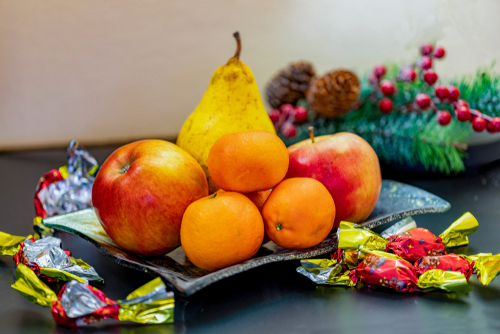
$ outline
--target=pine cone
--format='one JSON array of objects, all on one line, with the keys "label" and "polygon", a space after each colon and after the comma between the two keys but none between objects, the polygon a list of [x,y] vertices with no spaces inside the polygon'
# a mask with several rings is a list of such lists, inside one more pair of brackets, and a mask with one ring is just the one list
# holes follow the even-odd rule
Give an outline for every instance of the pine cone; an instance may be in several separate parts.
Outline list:
[{"label": "pine cone", "polygon": [[360,91],[360,85],[357,76],[352,72],[345,70],[336,70],[326,74],[321,77],[316,77],[311,80],[310,86],[307,92],[307,101],[311,109],[318,114],[330,118],[337,118],[347,114],[350,110],[352,104],[358,99]]},{"label": "pine cone", "polygon": [[310,82],[315,73],[313,66],[310,63],[301,61],[290,64],[289,66],[278,73],[271,81],[266,88],[266,98],[269,104],[274,108],[278,108],[283,104],[288,103],[295,105],[299,99],[304,98]]}]

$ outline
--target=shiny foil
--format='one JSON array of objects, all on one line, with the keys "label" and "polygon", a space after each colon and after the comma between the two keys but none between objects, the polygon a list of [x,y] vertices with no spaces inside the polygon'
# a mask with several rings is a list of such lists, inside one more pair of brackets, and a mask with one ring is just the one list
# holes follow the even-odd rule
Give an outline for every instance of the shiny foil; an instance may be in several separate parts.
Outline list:
[{"label": "shiny foil", "polygon": [[32,237],[31,235],[27,237],[17,236],[13,236],[9,234],[2,232],[0,232],[0,255],[4,255],[13,256],[18,253],[21,246],[20,245],[24,240],[28,238],[28,239]]},{"label": "shiny foil", "polygon": [[445,271],[451,271],[458,272],[463,274],[468,281],[474,270],[474,261],[472,263],[463,257],[455,254],[447,254],[449,255],[433,256],[428,256],[420,258],[415,264],[416,269],[419,275],[421,275],[426,272],[433,269],[439,269]]},{"label": "shiny foil", "polygon": [[40,305],[44,307],[51,307],[53,303],[57,300],[57,296],[46,284],[41,281],[33,271],[23,264],[21,262],[16,269],[16,282],[11,286],[20,293],[31,302]]},{"label": "shiny foil", "polygon": [[442,233],[440,235],[442,242],[447,248],[468,245],[469,241],[467,236],[473,234],[478,228],[478,223],[476,218],[469,212],[468,212],[463,215]]},{"label": "shiny foil", "polygon": [[301,266],[295,270],[308,278],[317,284],[337,285],[354,287],[357,284],[349,278],[350,270],[344,270],[342,264],[337,262],[336,260],[322,259],[310,259],[306,260],[301,260]]},{"label": "shiny foil", "polygon": [[342,263],[335,260],[330,262],[322,259],[301,261],[302,266],[297,268],[297,272],[302,274],[317,284],[340,285],[354,287],[359,281],[365,286],[390,288],[400,292],[423,291],[437,289],[460,294],[466,293],[470,291],[470,287],[464,274],[457,271],[446,271],[439,269],[430,269],[419,276],[417,269],[409,262],[400,258],[396,255],[378,251],[366,250],[361,249],[359,259],[363,259],[355,269],[351,270],[343,270]]},{"label": "shiny foil", "polygon": [[68,282],[62,289],[58,296],[44,283],[37,277],[35,273],[23,264],[19,264],[16,271],[16,282],[11,286],[32,302],[51,309],[54,320],[60,325],[75,326],[81,326],[93,323],[108,318],[123,321],[127,320],[145,324],[164,324],[173,322],[174,302],[174,296],[172,292],[167,292],[165,286],[159,277],[136,290],[121,301],[114,301],[106,297],[104,293],[94,287],[75,281]]},{"label": "shiny foil", "polygon": [[397,237],[396,239],[388,243],[386,247],[386,251],[395,254],[408,261],[413,263],[422,257],[427,256],[434,256],[443,255],[447,254],[446,248],[443,244],[439,243],[433,243],[422,240],[405,237]]},{"label": "shiny foil", "polygon": [[427,271],[418,278],[417,285],[422,289],[440,289],[449,292],[460,294],[465,294],[473,290],[471,288],[467,283],[467,280],[463,273],[454,271],[446,271],[438,269],[433,269],[428,271]]},{"label": "shiny foil", "polygon": [[350,222],[341,221],[339,226],[338,235],[338,248],[345,250],[346,249],[358,249],[362,247],[366,249],[379,250],[384,250],[388,241],[376,233],[368,229]]},{"label": "shiny foil", "polygon": [[482,253],[482,254],[463,256],[467,259],[474,262],[474,269],[477,275],[478,280],[484,285],[488,285],[496,276],[500,270],[500,254],[493,255],[490,253]]},{"label": "shiny foil", "polygon": [[[96,281],[104,281],[97,273],[94,268],[82,261],[73,259],[61,247],[61,240],[54,237],[48,237],[34,241],[26,239],[22,248],[22,252],[21,261],[31,268],[40,268],[40,273],[48,277],[56,279],[69,281],[75,279],[81,282]],[[80,267],[79,262],[86,265]]]},{"label": "shiny foil", "polygon": [[73,140],[69,144],[67,156],[67,164],[57,170],[53,170],[45,174],[39,181],[35,194],[35,205],[37,216],[44,218],[88,208],[92,206],[91,196],[94,179],[98,169],[97,161],[77,142]]}]

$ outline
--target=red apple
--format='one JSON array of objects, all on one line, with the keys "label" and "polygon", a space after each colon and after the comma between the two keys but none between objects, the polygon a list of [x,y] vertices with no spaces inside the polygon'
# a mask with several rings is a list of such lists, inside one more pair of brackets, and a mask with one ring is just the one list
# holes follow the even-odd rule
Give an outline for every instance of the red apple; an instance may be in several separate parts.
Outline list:
[{"label": "red apple", "polygon": [[92,200],[95,212],[105,231],[117,245],[128,251],[151,256],[162,255],[180,246],[180,227],[184,212],[191,203],[208,195],[208,185],[206,177],[199,163],[186,152],[174,144],[160,140],[144,140],[125,145],[111,154],[100,168],[93,185]]},{"label": "red apple", "polygon": [[372,147],[363,139],[355,134],[347,133],[339,133],[332,135],[321,136],[314,138],[314,142],[309,139],[288,147],[290,163],[286,178],[303,177],[309,177],[318,180],[328,189],[334,200],[336,209],[336,217],[333,229],[336,230],[341,220],[357,223],[361,222],[367,218],[373,210],[377,202],[381,188],[381,172],[378,158]]}]

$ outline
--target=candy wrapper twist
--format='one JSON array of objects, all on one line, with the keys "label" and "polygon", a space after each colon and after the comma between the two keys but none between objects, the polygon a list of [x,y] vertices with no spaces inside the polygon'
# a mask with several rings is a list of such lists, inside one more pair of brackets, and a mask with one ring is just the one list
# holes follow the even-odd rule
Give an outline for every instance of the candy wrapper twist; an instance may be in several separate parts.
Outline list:
[{"label": "candy wrapper twist", "polygon": [[438,237],[425,229],[417,228],[385,238],[363,227],[347,222],[341,222],[338,233],[339,239],[338,250],[332,255],[332,259],[311,259],[301,260],[301,266],[296,270],[318,284],[341,285],[353,287],[359,282],[368,286],[380,286],[393,289],[399,292],[408,292],[417,290],[424,291],[431,289],[439,289],[460,294],[466,293],[471,290],[467,282],[473,273],[476,273],[479,281],[487,286],[500,270],[500,254],[496,255],[489,253],[474,255],[459,255],[447,253],[447,247],[461,246],[468,243],[467,235],[471,234],[478,229],[478,222],[470,213],[466,213]]},{"label": "candy wrapper twist", "polygon": [[172,323],[174,319],[173,315],[174,309],[174,296],[172,292],[167,292],[165,286],[159,277],[155,279],[129,294],[124,300],[114,301],[106,297],[104,293],[94,287],[74,280],[65,284],[58,295],[40,280],[33,271],[23,264],[19,264],[16,270],[16,282],[11,286],[33,303],[46,307],[50,307],[53,317],[57,324],[69,326],[82,326],[94,323],[109,318],[121,321],[132,321],[144,324],[159,324]]},{"label": "candy wrapper twist", "polygon": [[93,182],[98,170],[98,164],[94,157],[76,141],[72,140],[69,145],[67,151],[67,164],[57,169],[51,170],[41,177],[36,188],[34,201],[37,218],[35,218],[34,223],[35,231],[44,235],[50,235],[50,231],[41,223],[41,219],[52,216],[71,212],[88,208],[92,206],[91,196]]},{"label": "candy wrapper twist", "polygon": [[478,228],[478,223],[474,216],[469,213],[465,213],[439,236],[435,236],[433,233],[426,229],[418,228],[406,231],[401,234],[391,236],[387,239],[368,229],[349,222],[341,222],[338,231],[339,249],[346,250],[350,250],[363,248],[366,250],[377,250],[397,254],[402,258],[412,263],[425,256],[434,256],[447,254],[447,248],[468,245],[468,236],[474,233]]},{"label": "candy wrapper twist", "polygon": [[33,271],[36,275],[48,281],[54,281],[58,280],[67,281],[76,280],[80,282],[88,283],[88,281],[99,281],[103,282],[103,280],[97,273],[94,268],[83,261],[72,257],[69,251],[66,251],[61,248],[61,240],[54,237],[48,237],[37,240],[31,236],[25,237],[13,236],[0,231],[0,255],[6,255],[13,256],[14,261],[17,266],[23,264]]}]

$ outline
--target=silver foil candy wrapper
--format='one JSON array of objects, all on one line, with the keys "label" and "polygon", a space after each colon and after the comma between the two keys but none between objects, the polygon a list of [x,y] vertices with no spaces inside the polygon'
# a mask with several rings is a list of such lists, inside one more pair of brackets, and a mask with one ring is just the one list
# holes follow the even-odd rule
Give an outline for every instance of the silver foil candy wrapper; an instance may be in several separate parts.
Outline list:
[{"label": "silver foil candy wrapper", "polygon": [[84,284],[77,281],[70,281],[65,286],[64,292],[61,297],[60,302],[67,316],[71,318],[75,318],[90,314],[100,308],[108,305],[95,296]]},{"label": "silver foil candy wrapper", "polygon": [[[76,281],[71,281],[66,284],[60,300],[61,305],[69,318],[77,318],[94,313],[95,311],[109,305],[102,301],[93,293],[89,289],[86,285]],[[167,292],[165,285],[160,285],[146,295],[126,300],[120,300],[111,304],[117,306],[122,305],[145,304],[152,303],[159,300],[174,298],[173,292]]]},{"label": "silver foil candy wrapper", "polygon": [[45,237],[34,242],[29,239],[24,240],[23,256],[27,261],[28,266],[38,265],[41,268],[52,268],[65,271],[88,281],[104,281],[97,273],[93,267],[91,266],[87,269],[80,266],[72,262],[71,259],[61,247],[61,240],[54,237]]},{"label": "silver foil candy wrapper", "polygon": [[84,177],[80,171],[78,171],[74,174],[70,174],[66,179],[51,184],[47,187],[41,190],[38,194],[48,217],[60,214],[68,213],[92,207],[92,200],[91,196],[92,192],[92,186],[94,181],[94,177]]},{"label": "silver foil candy wrapper", "polygon": [[42,206],[46,213],[45,217],[68,213],[92,207],[92,187],[98,168],[97,160],[76,141],[72,140],[68,146],[67,155],[67,162],[66,166],[67,174],[64,180],[57,181],[48,185],[47,187],[37,190],[37,194]]}]

